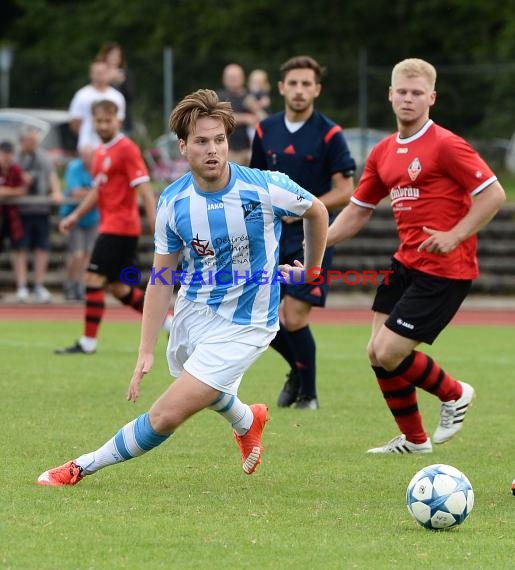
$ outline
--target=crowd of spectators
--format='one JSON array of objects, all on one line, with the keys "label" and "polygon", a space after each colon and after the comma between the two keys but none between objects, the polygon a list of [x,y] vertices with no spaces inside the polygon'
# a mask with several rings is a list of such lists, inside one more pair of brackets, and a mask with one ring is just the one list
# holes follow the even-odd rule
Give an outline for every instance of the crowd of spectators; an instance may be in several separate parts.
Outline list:
[{"label": "crowd of spectators", "polygon": [[[47,282],[53,223],[52,214],[56,214],[61,219],[69,214],[94,186],[91,168],[94,152],[101,143],[92,121],[91,105],[100,100],[110,100],[116,103],[123,132],[130,136],[133,125],[131,106],[135,93],[135,82],[129,69],[123,49],[116,41],[103,44],[89,66],[89,82],[72,94],[69,107],[70,129],[77,137],[77,156],[68,163],[63,172],[58,172],[45,150],[39,147],[39,132],[35,129],[27,128],[21,131],[17,141],[0,141],[0,253],[5,268],[9,259],[15,286],[14,295],[17,302],[50,303],[54,299]],[[230,141],[230,159],[240,164],[248,164],[255,125],[271,113],[270,85],[266,71],[258,68],[250,72],[247,81],[245,71],[239,64],[230,63],[223,70],[219,93],[222,99],[231,101],[237,120],[237,128]],[[68,301],[84,300],[84,278],[99,225],[99,214],[96,208],[83,217],[67,236],[63,237],[65,256],[62,262],[63,278],[58,291]]]}]

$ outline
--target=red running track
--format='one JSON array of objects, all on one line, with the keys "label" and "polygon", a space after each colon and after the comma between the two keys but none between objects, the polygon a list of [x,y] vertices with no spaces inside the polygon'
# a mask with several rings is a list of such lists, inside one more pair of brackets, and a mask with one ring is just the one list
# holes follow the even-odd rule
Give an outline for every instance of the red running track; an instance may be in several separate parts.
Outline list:
[{"label": "red running track", "polygon": [[[0,305],[0,321],[76,321],[80,322],[83,318],[83,305],[77,305],[4,305]],[[453,319],[453,324],[472,325],[482,325],[515,326],[515,309],[480,309],[463,307]],[[372,312],[367,308],[334,308],[318,309],[314,308],[312,322],[326,324],[367,324],[371,322]],[[113,322],[137,322],[141,319],[138,313],[124,306],[115,305],[106,307],[105,320]]]}]

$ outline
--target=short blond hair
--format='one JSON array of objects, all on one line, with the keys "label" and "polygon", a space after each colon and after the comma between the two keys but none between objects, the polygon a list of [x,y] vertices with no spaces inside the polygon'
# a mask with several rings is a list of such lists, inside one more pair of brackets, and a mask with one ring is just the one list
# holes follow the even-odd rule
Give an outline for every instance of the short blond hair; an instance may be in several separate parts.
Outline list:
[{"label": "short blond hair", "polygon": [[231,104],[230,102],[220,101],[216,92],[209,89],[200,89],[183,98],[173,110],[169,119],[169,126],[171,131],[175,132],[178,138],[186,141],[189,135],[194,129],[195,125],[199,118],[208,117],[219,120],[223,123],[226,134],[228,138],[234,130],[236,124]]},{"label": "short blond hair", "polygon": [[431,87],[431,91],[435,89],[437,74],[435,67],[431,64],[424,60],[416,58],[409,58],[401,61],[394,66],[391,75],[391,84],[393,85],[396,76],[401,75],[408,77],[423,77],[427,79]]}]

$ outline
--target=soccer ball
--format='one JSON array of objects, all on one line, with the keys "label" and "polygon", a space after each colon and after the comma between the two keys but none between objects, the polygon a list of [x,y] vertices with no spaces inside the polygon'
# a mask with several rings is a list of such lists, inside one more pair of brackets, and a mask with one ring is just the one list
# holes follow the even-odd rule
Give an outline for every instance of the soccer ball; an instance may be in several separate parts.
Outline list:
[{"label": "soccer ball", "polygon": [[448,529],[463,523],[472,510],[474,502],[474,493],[469,480],[462,472],[451,466],[443,464],[436,464],[425,467],[415,474],[408,486],[406,494],[407,509],[418,523],[428,529],[437,530]]}]

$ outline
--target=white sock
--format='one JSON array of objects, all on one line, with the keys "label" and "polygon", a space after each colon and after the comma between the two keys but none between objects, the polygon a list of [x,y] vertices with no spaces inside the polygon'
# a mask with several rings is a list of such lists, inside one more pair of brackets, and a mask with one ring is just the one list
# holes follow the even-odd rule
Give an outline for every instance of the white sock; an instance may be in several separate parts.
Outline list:
[{"label": "white sock", "polygon": [[209,409],[214,410],[228,420],[236,433],[241,436],[245,434],[251,427],[253,420],[253,415],[252,411],[248,405],[243,403],[234,395],[232,395],[221,392],[219,396],[209,407]]},{"label": "white sock", "polygon": [[79,343],[84,350],[84,351],[89,352],[96,350],[97,344],[97,339],[91,337],[81,336]]},{"label": "white sock", "polygon": [[75,460],[76,464],[83,468],[84,475],[89,475],[104,467],[125,461],[142,455],[165,441],[171,434],[165,435],[156,433],[152,428],[150,424],[147,412],[127,424],[118,431],[117,434],[96,451],[84,454]]}]

